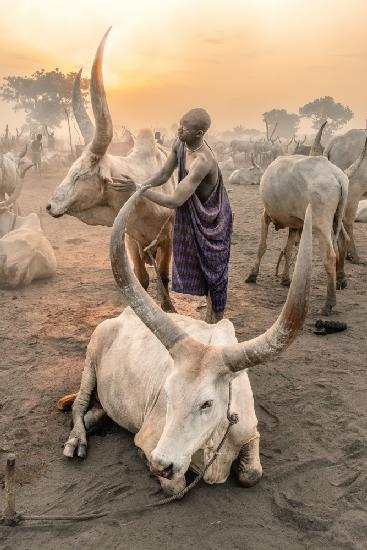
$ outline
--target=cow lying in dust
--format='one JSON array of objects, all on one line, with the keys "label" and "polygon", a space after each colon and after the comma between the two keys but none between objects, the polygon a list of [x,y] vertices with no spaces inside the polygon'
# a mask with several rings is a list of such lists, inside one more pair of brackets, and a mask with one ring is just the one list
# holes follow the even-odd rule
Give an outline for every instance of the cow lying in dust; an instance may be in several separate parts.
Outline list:
[{"label": "cow lying in dust", "polygon": [[[125,176],[138,183],[144,182],[162,169],[168,154],[156,143],[152,130],[144,129],[138,132],[132,152],[127,156],[123,157],[106,154],[113,137],[113,128],[104,87],[102,72],[103,51],[109,30],[98,47],[92,68],[90,88],[92,105],[96,126],[86,124],[86,112],[76,109],[76,115],[86,141],[93,135],[92,140],[77,160],[71,166],[67,175],[55,191],[47,206],[48,213],[57,218],[67,213],[90,225],[101,225],[112,226],[116,216],[131,193],[113,189],[113,183]],[[157,260],[159,274],[165,289],[162,299],[162,308],[172,312],[172,305],[168,294],[169,272],[172,250],[173,215],[171,211],[142,197],[131,215],[127,229],[129,253],[134,266],[134,272],[145,289],[149,284],[149,277],[145,263],[152,263],[145,250],[152,242],[151,253]],[[162,170],[163,181],[168,181],[160,187],[163,193],[173,194],[175,186],[173,178],[169,179]]]},{"label": "cow lying in dust", "polygon": [[229,177],[228,182],[229,184],[240,185],[259,185],[262,175],[264,171],[260,166],[256,164],[253,155],[251,155],[251,162],[252,166],[250,167],[239,168],[239,169],[233,171]]},{"label": "cow lying in dust", "polygon": [[355,221],[355,222],[366,223],[367,223],[367,200],[360,200],[358,206],[356,214]]},{"label": "cow lying in dust", "polygon": [[[1,204],[0,206],[0,288],[5,289],[12,289],[21,286],[29,285],[33,280],[53,277],[56,273],[56,260],[54,252],[51,245],[43,233],[40,223],[39,217],[35,213],[31,213],[24,217],[19,216],[7,210],[1,212]],[[7,228],[7,233],[3,231]]]},{"label": "cow lying in dust", "polygon": [[307,205],[311,203],[313,210],[313,226],[318,237],[321,254],[328,280],[326,302],[320,313],[330,315],[336,303],[336,290],[347,287],[347,281],[344,271],[344,262],[349,239],[343,225],[343,218],[347,202],[349,179],[355,177],[364,163],[367,147],[367,139],[362,152],[353,164],[344,172],[325,158],[317,155],[322,154],[321,137],[325,122],[318,131],[311,149],[311,157],[296,155],[288,157],[279,157],[265,171],[260,183],[260,191],[264,204],[264,209],[261,222],[261,234],[256,261],[245,282],[256,283],[261,260],[266,250],[266,243],[269,224],[273,222],[277,229],[289,227],[289,235],[287,244],[283,252],[285,263],[281,281],[283,285],[289,285],[289,276],[291,253],[293,247],[299,237],[299,232],[302,227]]},{"label": "cow lying in dust", "polygon": [[0,203],[0,288],[9,289],[27,285],[36,279],[48,278],[56,274],[56,260],[54,252],[43,232],[37,214],[31,213],[24,217],[19,216],[10,210],[18,197],[21,189],[24,173],[20,175],[14,191],[8,199]]},{"label": "cow lying in dust", "polygon": [[[213,325],[181,315],[164,313],[142,288],[130,268],[124,241],[121,237],[125,233],[128,217],[144,188],[134,194],[124,206],[115,221],[111,241],[111,263],[115,278],[129,305],[119,317],[102,322],[93,333],[88,349],[80,389],[73,406],[74,426],[64,449],[64,456],[72,458],[75,452],[79,457],[85,457],[87,444],[86,431],[99,418],[106,414],[121,426],[135,434],[135,444],[144,452],[153,473],[157,475],[163,489],[168,492],[177,493],[185,487],[185,473],[191,464],[198,472],[207,465],[228,426],[227,408],[239,415],[239,422],[232,427],[217,459],[205,473],[204,480],[208,483],[224,483],[228,477],[233,463],[239,457],[238,477],[242,486],[251,486],[258,482],[262,474],[259,452],[259,439],[253,396],[246,369],[274,358],[291,343],[302,327],[306,313],[309,293],[312,251],[312,208],[307,212],[294,275],[285,306],[273,326],[263,334],[249,341],[238,344],[232,323],[227,319]],[[99,409],[88,411],[93,391],[98,395]],[[232,387],[232,398],[228,396]]]}]

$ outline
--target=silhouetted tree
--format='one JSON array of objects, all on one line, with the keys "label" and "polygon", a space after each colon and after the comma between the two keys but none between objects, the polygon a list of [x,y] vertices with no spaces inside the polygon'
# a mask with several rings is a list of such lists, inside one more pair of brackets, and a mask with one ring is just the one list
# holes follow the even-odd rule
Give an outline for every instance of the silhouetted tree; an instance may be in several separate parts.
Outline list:
[{"label": "silhouetted tree", "polygon": [[[7,102],[12,103],[14,111],[24,110],[26,113],[26,120],[28,124],[33,125],[47,126],[51,128],[58,126],[65,118],[65,108],[68,108],[71,103],[71,96],[73,84],[76,73],[72,72],[65,74],[57,68],[48,72],[43,69],[35,72],[30,76],[23,77],[17,76],[8,76],[4,78],[5,83],[0,88],[0,98]],[[84,77],[81,81],[81,88],[84,96],[89,86],[89,79]]]},{"label": "silhouetted tree", "polygon": [[273,138],[279,137],[283,137],[287,139],[291,138],[295,134],[296,134],[299,127],[300,120],[300,116],[296,114],[292,114],[288,113],[285,109],[274,109],[270,111],[263,113],[263,120],[268,122],[270,135],[276,126],[276,129],[274,133]]},{"label": "silhouetted tree", "polygon": [[324,134],[329,134],[339,129],[355,116],[349,106],[345,106],[340,103],[335,102],[333,98],[329,96],[318,98],[310,102],[299,108],[300,117],[306,117],[312,119],[312,125],[315,130],[318,130],[324,121],[328,119],[328,124],[325,129]]}]

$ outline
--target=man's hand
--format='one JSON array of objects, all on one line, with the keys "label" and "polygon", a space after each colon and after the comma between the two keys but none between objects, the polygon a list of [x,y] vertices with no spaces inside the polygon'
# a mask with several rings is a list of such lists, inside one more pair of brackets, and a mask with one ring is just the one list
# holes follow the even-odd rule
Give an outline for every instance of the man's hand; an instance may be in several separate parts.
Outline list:
[{"label": "man's hand", "polygon": [[112,178],[112,183],[110,184],[113,189],[117,191],[130,192],[135,192],[140,186],[140,185],[134,182],[128,175],[123,174],[118,178]]}]

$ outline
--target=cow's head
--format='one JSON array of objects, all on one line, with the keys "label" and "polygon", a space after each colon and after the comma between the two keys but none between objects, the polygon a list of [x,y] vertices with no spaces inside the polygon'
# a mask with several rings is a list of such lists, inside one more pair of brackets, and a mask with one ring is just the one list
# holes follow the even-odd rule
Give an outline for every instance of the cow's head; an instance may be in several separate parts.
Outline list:
[{"label": "cow's head", "polygon": [[11,157],[13,161],[17,168],[19,174],[22,174],[23,172],[28,170],[33,164],[31,160],[26,156],[28,147],[27,148],[27,144],[24,149],[21,153],[8,153]]},{"label": "cow's head", "polygon": [[190,336],[177,325],[171,316],[163,312],[143,289],[131,269],[125,248],[124,233],[129,212],[145,188],[142,188],[127,201],[115,220],[111,240],[111,265],[117,283],[133,310],[168,350],[173,359],[174,368],[166,380],[164,388],[167,399],[165,426],[158,443],[149,458],[152,471],[162,477],[173,479],[181,477],[188,468],[192,456],[195,452],[204,447],[215,430],[225,430],[227,423],[228,389],[229,381],[245,369],[273,358],[288,346],[295,337],[303,324],[307,309],[311,270],[312,246],[312,219],[311,206],[307,211],[296,265],[292,282],[285,305],[278,319],[268,331],[254,339],[236,345],[204,345]]},{"label": "cow's head", "polygon": [[[75,214],[88,210],[103,203],[105,199],[106,183],[112,182],[110,169],[106,153],[113,136],[113,128],[104,87],[102,72],[103,51],[110,28],[104,36],[97,50],[92,68],[90,88],[91,100],[96,125],[92,141],[70,168],[67,175],[58,187],[47,205],[47,210],[53,217],[59,217],[66,213]],[[80,87],[80,73],[78,83]]]}]

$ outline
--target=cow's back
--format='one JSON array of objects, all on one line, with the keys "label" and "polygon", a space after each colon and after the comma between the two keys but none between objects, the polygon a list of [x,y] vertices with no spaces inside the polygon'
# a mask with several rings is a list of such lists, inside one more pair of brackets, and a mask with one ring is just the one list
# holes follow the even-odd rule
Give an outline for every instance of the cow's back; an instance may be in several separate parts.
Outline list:
[{"label": "cow's back", "polygon": [[322,220],[328,213],[331,220],[337,208],[342,195],[346,197],[348,188],[348,179],[342,171],[331,163],[324,157],[306,157],[299,155],[279,157],[266,169],[260,183],[260,190],[266,211],[270,216],[274,223],[280,227],[302,227],[305,214],[308,204],[312,204],[313,214],[313,226],[317,227],[318,221]]}]

